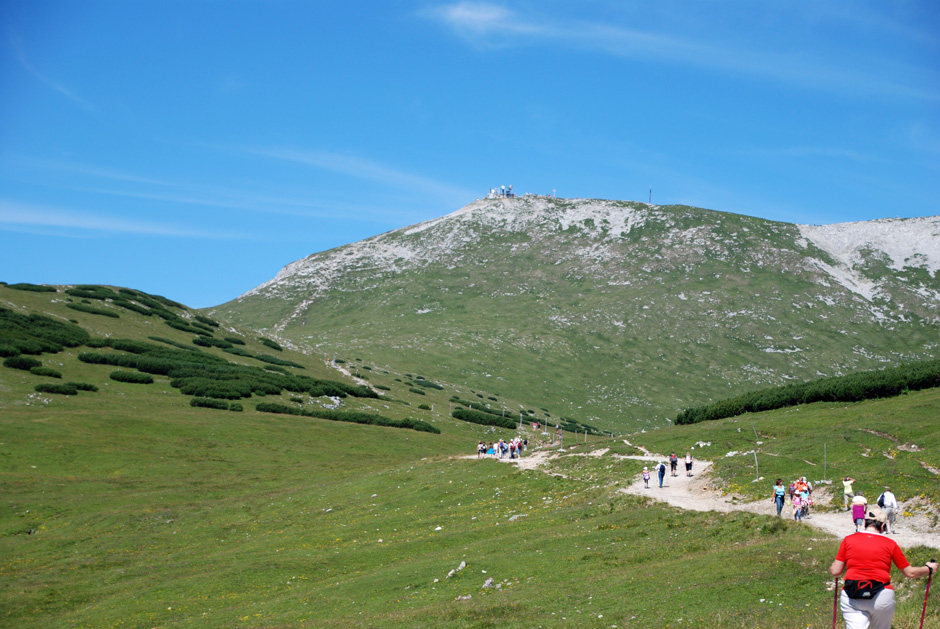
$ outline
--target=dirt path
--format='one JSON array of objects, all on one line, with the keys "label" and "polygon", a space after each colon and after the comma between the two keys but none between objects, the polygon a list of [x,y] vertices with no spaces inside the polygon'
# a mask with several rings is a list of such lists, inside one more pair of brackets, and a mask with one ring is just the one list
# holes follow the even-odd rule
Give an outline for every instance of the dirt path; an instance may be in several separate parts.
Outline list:
[{"label": "dirt path", "polygon": [[[620,490],[625,493],[643,496],[686,510],[727,512],[734,511],[745,511],[772,516],[776,514],[775,504],[770,500],[772,482],[765,482],[769,499],[755,502],[742,502],[731,496],[725,496],[711,486],[710,477],[711,461],[696,460],[693,464],[692,477],[686,476],[684,461],[680,460],[675,478],[667,471],[662,488],[658,487],[658,477],[654,472],[650,482],[650,489],[645,489],[641,475],[628,487]],[[926,519],[922,516],[906,517],[898,515],[897,533],[889,535],[904,549],[921,545],[940,550],[940,534],[930,530]],[[855,531],[849,514],[844,512],[830,513],[813,513],[802,523],[816,528],[837,537],[843,537]],[[546,461],[559,456],[600,456],[608,451],[604,449],[590,452],[573,454],[547,450],[537,450],[520,459],[511,460],[506,457],[501,461],[515,464],[521,469],[538,470]],[[666,461],[666,456],[650,454],[618,457],[622,458],[653,462]],[[792,507],[784,506],[783,517],[792,518]],[[828,501],[827,489],[822,489],[819,496],[820,502]]]}]

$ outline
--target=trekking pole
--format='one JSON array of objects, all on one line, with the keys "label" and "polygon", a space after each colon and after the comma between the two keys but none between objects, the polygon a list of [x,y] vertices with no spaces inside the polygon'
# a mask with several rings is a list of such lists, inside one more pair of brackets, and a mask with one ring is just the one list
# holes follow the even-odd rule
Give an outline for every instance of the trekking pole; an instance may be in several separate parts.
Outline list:
[{"label": "trekking pole", "polygon": [[837,623],[837,614],[839,594],[839,577],[836,577],[835,584],[834,596],[833,615],[833,621],[832,625],[833,629],[836,629]]},{"label": "trekking pole", "polygon": [[[924,621],[926,612],[927,602],[929,594],[932,577],[932,572],[928,577],[923,608],[921,621],[920,628],[923,629]],[[932,559],[931,562],[936,563],[936,559]]]}]

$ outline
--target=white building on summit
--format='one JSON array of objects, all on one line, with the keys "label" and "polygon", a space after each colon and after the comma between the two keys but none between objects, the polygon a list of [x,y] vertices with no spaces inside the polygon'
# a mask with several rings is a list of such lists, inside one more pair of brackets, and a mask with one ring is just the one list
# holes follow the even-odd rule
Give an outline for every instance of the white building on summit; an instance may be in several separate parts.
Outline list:
[{"label": "white building on summit", "polygon": [[499,188],[491,188],[486,198],[488,199],[505,198],[515,198],[515,195],[512,189],[512,185],[507,186],[502,186]]}]

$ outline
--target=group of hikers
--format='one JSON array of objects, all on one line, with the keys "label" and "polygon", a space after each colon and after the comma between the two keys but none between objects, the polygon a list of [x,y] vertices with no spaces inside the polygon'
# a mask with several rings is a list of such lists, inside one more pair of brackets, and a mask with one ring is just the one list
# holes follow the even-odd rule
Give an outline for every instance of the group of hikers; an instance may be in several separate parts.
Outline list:
[{"label": "group of hikers", "polygon": [[487,457],[503,459],[507,454],[510,459],[521,458],[523,451],[527,450],[528,446],[528,439],[517,436],[507,441],[501,438],[498,442],[488,444],[483,441],[479,441],[477,451],[478,459],[482,459]]},{"label": "group of hikers", "polygon": [[[867,499],[862,492],[854,492],[853,485],[857,480],[846,475],[843,479],[843,487],[844,509],[852,512],[852,520],[857,531],[864,529],[868,504]],[[885,517],[885,534],[896,534],[896,516],[899,509],[899,504],[890,487],[886,487],[884,492],[880,494],[876,501],[877,506],[881,509]]]},{"label": "group of hikers", "polygon": [[784,504],[792,505],[793,513],[793,519],[799,521],[810,516],[810,508],[813,503],[811,496],[813,489],[812,484],[807,481],[805,477],[800,477],[785,488],[782,479],[778,478],[774,484],[772,499],[776,507],[777,517],[781,516]]},{"label": "group of hikers", "polygon": [[[662,461],[654,467],[654,471],[658,474],[659,488],[663,487],[664,480],[666,472],[666,462]],[[668,457],[671,476],[675,477],[678,476],[677,471],[679,459],[674,450]],[[686,452],[685,461],[686,475],[689,477],[693,476],[692,471],[693,459],[690,452]],[[644,467],[642,474],[645,488],[649,489],[649,481],[652,476],[648,467]]]}]

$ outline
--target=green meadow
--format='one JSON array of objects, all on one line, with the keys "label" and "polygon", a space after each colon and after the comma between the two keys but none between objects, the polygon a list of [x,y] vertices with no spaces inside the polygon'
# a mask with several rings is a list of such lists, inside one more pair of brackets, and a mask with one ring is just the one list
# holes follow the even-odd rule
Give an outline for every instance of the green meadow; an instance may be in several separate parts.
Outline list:
[{"label": "green meadow", "polygon": [[[441,434],[255,411],[258,401],[313,407],[326,401],[290,393],[246,397],[241,413],[196,407],[161,375],[151,385],[111,380],[112,366],[79,362],[80,347],[37,357],[67,379],[99,387],[73,396],[36,393],[35,384],[56,379],[0,366],[0,626],[155,627],[401,627],[625,627],[664,624],[695,627],[823,627],[832,621],[832,580],[827,571],[839,541],[805,525],[743,512],[729,514],[684,512],[620,492],[643,464],[615,457],[637,451],[616,439],[565,435],[568,452],[543,470],[521,471],[513,465],[473,457],[477,440],[512,436],[517,432],[461,422],[449,417],[451,396],[506,402],[496,393],[448,386],[413,394],[415,381],[435,375],[393,373],[352,356],[346,364],[386,389],[384,399],[344,398],[343,407],[432,423]],[[863,487],[875,487],[889,475],[902,501],[921,495],[925,509],[937,503],[936,476],[920,462],[938,469],[940,391],[931,390],[873,402],[802,407],[630,435],[631,443],[659,451],[695,449],[696,456],[716,460],[716,483],[744,497],[762,495],[770,483],[753,483],[753,455],[725,455],[757,448],[761,477],[817,476],[825,443],[828,476],[851,473]],[[22,294],[0,286],[0,306],[72,319],[95,335],[146,340],[154,334],[185,345],[193,336],[140,314],[121,312],[118,319],[64,308],[63,295]],[[925,582],[896,576],[899,601],[895,627],[918,627]],[[279,355],[299,366],[287,370],[352,383],[318,358],[283,350]],[[272,352],[251,333],[228,328],[215,336],[241,336],[249,353]],[[940,627],[940,606],[932,595],[926,627]],[[547,438],[526,422],[522,430],[536,449]],[[916,547],[906,552],[913,563],[926,561],[934,551]],[[250,365],[254,359],[200,346],[201,350]],[[602,457],[575,456],[595,448],[610,448]]]}]

